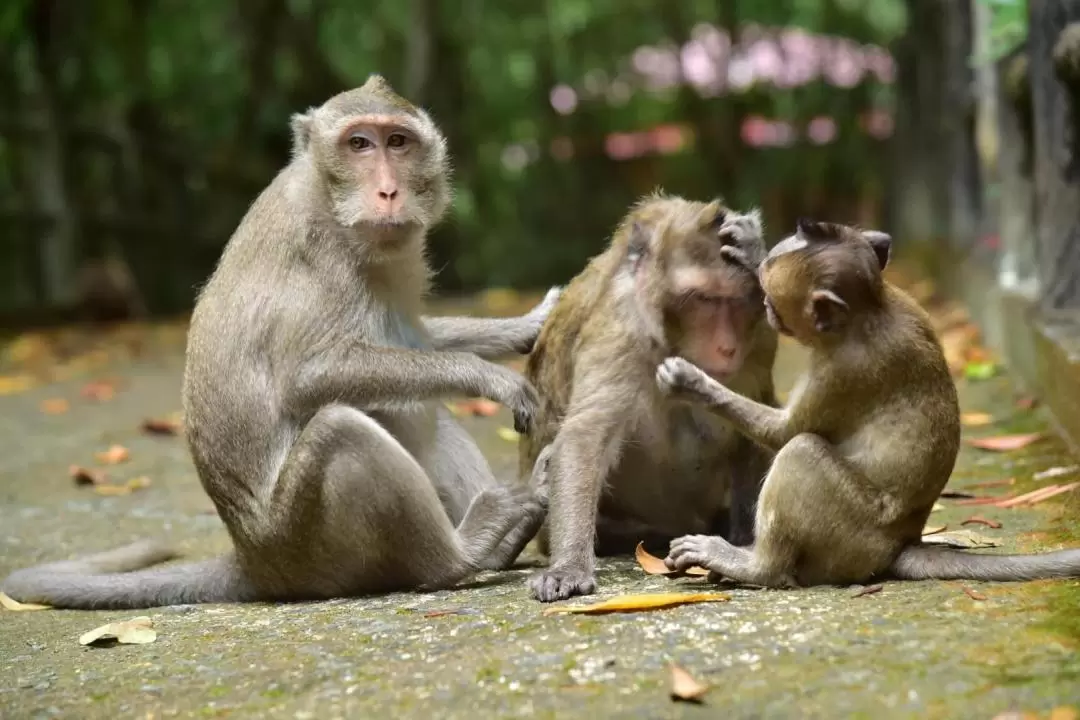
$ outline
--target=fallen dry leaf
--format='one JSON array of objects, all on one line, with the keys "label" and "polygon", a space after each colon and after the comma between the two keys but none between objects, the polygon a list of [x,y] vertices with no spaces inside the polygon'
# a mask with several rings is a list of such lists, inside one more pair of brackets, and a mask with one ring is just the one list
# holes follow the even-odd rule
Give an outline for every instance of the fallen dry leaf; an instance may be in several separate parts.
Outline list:
[{"label": "fallen dry leaf", "polygon": [[969,524],[979,524],[984,525],[993,529],[1000,529],[1003,525],[998,521],[982,517],[983,516],[973,516],[961,522],[962,527]]},{"label": "fallen dry leaf", "polygon": [[105,496],[117,496],[130,494],[134,489],[126,485],[99,484],[94,486],[93,491],[97,494]]},{"label": "fallen dry leaf", "polygon": [[727,602],[731,596],[719,593],[653,593],[651,594],[638,594],[622,595],[594,603],[587,604],[549,607],[543,611],[543,616],[568,613],[603,614],[614,612],[630,612],[668,608],[686,604],[710,602]]},{"label": "fallen dry leaf", "polygon": [[701,702],[703,697],[708,690],[708,686],[699,682],[686,670],[675,664],[671,664],[671,689],[670,694],[672,699],[693,702]]},{"label": "fallen dry leaf", "polygon": [[1032,505],[1072,490],[1079,486],[1080,482],[1075,482],[1067,485],[1050,485],[998,503],[996,506],[1002,508],[1009,508],[1021,505]]},{"label": "fallen dry leaf", "polygon": [[95,486],[104,484],[106,481],[106,474],[100,471],[93,470],[77,465],[71,465],[69,468],[69,474],[77,486]]},{"label": "fallen dry leaf", "polygon": [[946,506],[944,504],[937,502],[936,501],[932,507],[931,512],[934,512],[939,511],[945,509]]},{"label": "fallen dry leaf", "polygon": [[882,591],[884,586],[881,584],[875,584],[863,587],[851,594],[851,598],[855,598],[878,593],[878,592]]},{"label": "fallen dry leaf", "polygon": [[1043,471],[1037,472],[1033,475],[1033,480],[1040,480],[1049,479],[1075,473],[1080,472],[1080,466],[1072,465],[1073,466],[1053,467]]},{"label": "fallen dry leaf", "polygon": [[500,438],[509,442],[516,442],[520,439],[520,435],[514,429],[507,427],[501,427],[496,430],[497,434]]},{"label": "fallen dry leaf", "polygon": [[131,619],[107,624],[90,631],[80,636],[79,641],[80,645],[103,644],[110,644],[112,640],[120,644],[145,644],[154,642],[157,636],[151,618],[147,616],[140,616]]},{"label": "fallen dry leaf", "polygon": [[106,380],[98,380],[87,383],[81,390],[81,395],[85,398],[100,401],[107,401],[112,399],[115,394],[115,384]]},{"label": "fallen dry leaf", "polygon": [[669,569],[662,559],[651,554],[646,551],[642,542],[639,542],[635,550],[635,558],[646,574],[653,575],[664,575],[668,576],[685,575],[703,576],[708,574],[708,569],[692,566],[682,571]]},{"label": "fallen dry leaf", "polygon": [[170,436],[176,435],[180,432],[181,425],[180,421],[172,418],[148,418],[143,421],[141,425],[142,431],[148,434]]},{"label": "fallen dry leaf", "polygon": [[970,438],[965,441],[972,447],[991,451],[1006,452],[1021,449],[1030,445],[1043,437],[1041,432],[1032,433],[996,436],[980,438]]},{"label": "fallen dry leaf", "polygon": [[957,506],[995,505],[1002,501],[1013,497],[1016,493],[1009,493],[999,496],[978,497],[959,500],[953,504]]},{"label": "fallen dry leaf", "polygon": [[1036,398],[1030,397],[1022,397],[1016,400],[1015,406],[1020,409],[1030,410],[1037,406],[1038,402]]},{"label": "fallen dry leaf", "polygon": [[993,418],[990,414],[981,412],[961,413],[961,421],[962,425],[970,427],[975,427],[988,425],[993,423]]},{"label": "fallen dry leaf", "polygon": [[51,609],[51,606],[31,603],[22,603],[13,599],[5,593],[0,592],[0,606],[10,611],[31,611]]},{"label": "fallen dry leaf", "polygon": [[922,536],[932,535],[944,531],[948,527],[945,525],[936,526],[932,526],[926,525],[922,531]]},{"label": "fallen dry leaf", "polygon": [[33,376],[25,374],[0,376],[0,395],[7,395],[21,393],[30,389],[36,385],[36,380]]},{"label": "fallen dry leaf", "polygon": [[448,404],[451,413],[458,417],[467,416],[491,417],[498,413],[501,407],[500,403],[484,398],[474,398],[467,400]]},{"label": "fallen dry leaf", "polygon": [[113,444],[106,451],[95,453],[95,457],[100,463],[111,465],[118,464],[127,461],[130,457],[130,452],[123,446]]},{"label": "fallen dry leaf", "polygon": [[979,534],[966,529],[942,532],[922,537],[922,544],[934,544],[963,549],[968,549],[1001,546],[999,541]]},{"label": "fallen dry leaf", "polygon": [[1052,709],[1047,720],[1076,720],[1080,719],[1080,711],[1073,707],[1069,706],[1059,706]]},{"label": "fallen dry leaf", "polygon": [[985,595],[973,589],[969,588],[965,586],[961,589],[972,599],[978,601],[984,601],[987,599]]},{"label": "fallen dry leaf", "polygon": [[138,476],[129,479],[124,485],[132,490],[144,489],[150,486],[152,481],[148,476]]},{"label": "fallen dry leaf", "polygon": [[39,407],[42,413],[52,415],[65,414],[70,408],[70,404],[65,398],[51,398],[41,402]]}]

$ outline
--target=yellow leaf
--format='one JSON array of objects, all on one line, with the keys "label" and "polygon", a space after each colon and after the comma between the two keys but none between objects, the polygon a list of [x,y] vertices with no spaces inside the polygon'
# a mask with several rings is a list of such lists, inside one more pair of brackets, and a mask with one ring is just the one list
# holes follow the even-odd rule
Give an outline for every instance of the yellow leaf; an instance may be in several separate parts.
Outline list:
[{"label": "yellow leaf", "polygon": [[36,384],[35,380],[32,376],[25,374],[20,375],[0,376],[0,395],[6,395],[20,393],[30,389]]},{"label": "yellow leaf", "polygon": [[517,442],[521,435],[511,428],[505,427],[499,427],[497,433],[500,438],[509,442]]},{"label": "yellow leaf", "polygon": [[0,606],[10,611],[33,611],[38,610],[51,609],[51,606],[31,603],[22,603],[11,598],[6,594],[0,591]]},{"label": "yellow leaf", "polygon": [[140,616],[129,620],[110,623],[90,631],[80,636],[79,641],[80,645],[89,645],[101,641],[108,641],[114,639],[121,644],[145,644],[154,642],[157,636],[151,618],[147,616]]},{"label": "yellow leaf", "polygon": [[1052,709],[1047,720],[1078,720],[1080,717],[1080,712],[1078,712],[1076,708],[1069,706],[1060,706]]},{"label": "yellow leaf", "polygon": [[936,534],[943,531],[948,527],[945,525],[936,526],[932,526],[926,525],[922,531],[922,536],[926,536]]},{"label": "yellow leaf", "polygon": [[42,401],[39,407],[44,414],[54,415],[66,413],[69,409],[69,402],[63,398],[53,398]]},{"label": "yellow leaf", "polygon": [[946,506],[941,503],[937,502],[935,502],[930,512],[934,512],[939,511],[945,509]]},{"label": "yellow leaf", "polygon": [[143,489],[151,485],[151,478],[144,476],[132,477],[126,482],[125,486],[131,490]]},{"label": "yellow leaf", "polygon": [[635,557],[637,561],[646,574],[655,575],[666,575],[670,576],[683,574],[701,576],[708,575],[708,569],[693,566],[683,571],[672,570],[666,566],[663,559],[657,557],[652,555],[646,551],[642,542],[639,542],[635,550]]},{"label": "yellow leaf", "polygon": [[961,413],[961,422],[964,426],[975,427],[988,425],[993,423],[993,418],[990,414],[981,412]]},{"label": "yellow leaf", "polygon": [[671,699],[699,702],[708,690],[708,686],[698,682],[688,671],[672,663],[671,668]]},{"label": "yellow leaf", "polygon": [[133,488],[126,485],[115,485],[103,484],[101,485],[95,485],[93,489],[95,493],[105,496],[113,496],[126,495],[131,493]]},{"label": "yellow leaf", "polygon": [[651,594],[639,594],[623,595],[590,604],[552,607],[543,610],[543,616],[567,613],[602,614],[616,612],[629,612],[668,608],[685,604],[711,602],[727,602],[731,596],[719,593],[653,593]]}]

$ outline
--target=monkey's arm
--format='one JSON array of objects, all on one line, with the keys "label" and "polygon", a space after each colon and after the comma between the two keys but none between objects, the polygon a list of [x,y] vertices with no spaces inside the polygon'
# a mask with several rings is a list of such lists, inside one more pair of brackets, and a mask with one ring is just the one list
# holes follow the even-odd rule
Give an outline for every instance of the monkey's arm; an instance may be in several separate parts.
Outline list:
[{"label": "monkey's arm", "polygon": [[327,404],[341,402],[360,407],[386,402],[419,401],[455,394],[485,397],[506,404],[515,414],[515,425],[529,422],[536,406],[535,391],[520,374],[470,353],[420,351],[411,349],[355,344],[344,344],[337,347],[322,350],[302,364],[286,389],[285,404],[300,415],[310,413]]},{"label": "monkey's arm", "polygon": [[515,318],[427,317],[423,317],[424,324],[432,338],[433,345],[436,350],[474,353],[484,358],[493,358],[512,353],[528,354],[531,350],[540,330],[561,294],[561,288],[556,287],[549,290],[541,302],[526,314]]},{"label": "monkey's arm", "polygon": [[682,358],[673,357],[665,360],[657,369],[657,382],[662,391],[693,397],[732,423],[743,434],[766,449],[775,453],[798,433],[791,425],[787,411],[770,407],[740,395],[708,376],[704,371]]},{"label": "monkey's arm", "polygon": [[530,351],[542,325],[526,315],[515,318],[426,317],[422,321],[432,338],[432,343],[435,350],[473,353],[483,358],[494,358],[513,353],[525,354]]}]

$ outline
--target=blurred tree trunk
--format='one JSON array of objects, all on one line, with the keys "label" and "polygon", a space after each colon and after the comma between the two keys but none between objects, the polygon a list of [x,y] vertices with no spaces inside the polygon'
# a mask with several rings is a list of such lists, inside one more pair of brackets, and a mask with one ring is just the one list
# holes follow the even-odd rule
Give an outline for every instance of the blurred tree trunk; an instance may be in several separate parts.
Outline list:
[{"label": "blurred tree trunk", "polygon": [[67,188],[67,155],[64,140],[66,134],[63,119],[66,115],[59,102],[57,80],[63,52],[62,43],[56,36],[54,25],[57,7],[63,3],[52,0],[38,0],[27,17],[27,33],[33,43],[33,52],[26,67],[27,87],[26,105],[29,109],[34,136],[25,154],[25,176],[31,190],[36,211],[47,219],[48,225],[41,235],[40,246],[41,267],[45,302],[50,305],[67,305],[74,299],[79,219]]},{"label": "blurred tree trunk", "polygon": [[[1050,309],[1080,309],[1080,26],[1070,24],[1080,22],[1080,3],[1076,0],[1030,0],[1030,32],[1032,99],[1035,144],[1034,173],[1038,227],[1038,265],[1043,304]],[[1068,27],[1069,36],[1062,35]]]},{"label": "blurred tree trunk", "polygon": [[974,135],[974,111],[971,67],[972,29],[970,4],[956,0],[907,0],[908,28],[893,50],[898,66],[893,153],[894,164],[888,226],[901,242],[939,244],[962,248],[971,247],[976,232],[981,203]]}]

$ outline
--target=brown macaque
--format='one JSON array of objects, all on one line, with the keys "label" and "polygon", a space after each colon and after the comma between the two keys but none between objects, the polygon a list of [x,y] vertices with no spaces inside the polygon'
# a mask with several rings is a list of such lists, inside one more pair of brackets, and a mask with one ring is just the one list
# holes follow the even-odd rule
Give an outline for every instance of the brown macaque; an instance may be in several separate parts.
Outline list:
[{"label": "brown macaque", "polygon": [[215,272],[199,296],[191,321],[183,395],[186,437],[201,481],[230,533],[235,551],[213,560],[143,570],[173,553],[148,541],[81,559],[16,571],[1,586],[14,599],[70,608],[133,608],[182,603],[332,598],[403,589],[449,587],[479,570],[508,567],[542,524],[547,505],[542,489],[504,487],[496,479],[476,446],[439,400],[451,394],[488,397],[511,408],[518,429],[526,431],[537,406],[536,392],[521,375],[484,358],[529,351],[559,292],[556,288],[526,316],[504,319],[434,318],[421,316],[431,274],[424,258],[425,232],[442,217],[450,201],[446,141],[427,114],[398,96],[380,76],[372,76],[365,84],[293,118],[294,156],[289,164],[257,198],[227,246]]},{"label": "brown macaque", "polygon": [[91,322],[104,323],[126,320],[141,320],[146,318],[147,312],[143,298],[136,281],[122,254],[115,249],[107,252],[101,257],[86,261],[80,268],[77,277],[76,304],[80,315]]},{"label": "brown macaque", "polygon": [[710,569],[710,576],[758,586],[781,587],[866,583],[879,578],[918,579],[1022,580],[1080,575],[1080,549],[1033,555],[985,555],[921,545],[922,529],[956,462],[961,432],[957,394],[942,351],[927,315],[911,297],[881,279],[890,255],[891,237],[881,232],[802,220],[793,235],[775,245],[760,268],[769,323],[810,350],[809,368],[784,409],[771,408],[720,384],[682,357],[667,358],[657,369],[657,383],[665,394],[689,400],[731,421],[744,435],[776,455],[762,488],[755,521],[755,542],[751,548],[738,548],[719,536],[689,535],[672,541],[666,563],[675,570],[697,565]]},{"label": "brown macaque", "polygon": [[533,595],[544,603],[595,591],[594,557],[632,552],[639,540],[653,546],[688,532],[722,532],[741,545],[751,543],[754,504],[771,456],[738,435],[732,426],[709,412],[664,398],[655,387],[655,368],[672,352],[693,360],[719,381],[767,404],[774,404],[772,370],[778,339],[766,322],[756,267],[765,254],[759,215],[734,212],[719,201],[705,203],[659,194],[644,199],[624,218],[607,250],[598,256],[569,284],[542,330],[527,363],[526,375],[540,391],[541,403],[533,428],[520,444],[521,474],[549,477],[552,498],[547,522],[540,532],[539,548],[551,557],[549,567],[529,580]]}]

